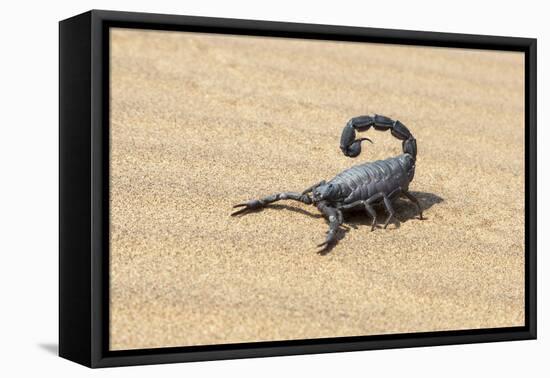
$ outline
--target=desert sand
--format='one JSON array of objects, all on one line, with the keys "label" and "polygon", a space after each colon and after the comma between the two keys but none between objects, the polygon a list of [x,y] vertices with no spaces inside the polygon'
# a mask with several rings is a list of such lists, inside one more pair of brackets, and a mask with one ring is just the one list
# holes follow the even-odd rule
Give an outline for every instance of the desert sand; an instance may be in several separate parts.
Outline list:
[{"label": "desert sand", "polygon": [[[116,29],[111,32],[111,151],[110,346],[112,350],[364,335],[518,326],[524,325],[524,62],[522,53],[216,35]],[[370,218],[361,214],[348,218],[339,243],[324,256],[314,246],[324,240],[327,224],[314,207],[289,201],[240,217],[229,217],[234,204],[281,191],[300,191],[355,164],[400,155],[401,143],[389,134],[372,130],[362,135],[374,139],[355,160],[345,157],[338,148],[341,130],[350,117],[374,113],[386,115],[407,125],[418,141],[417,170],[409,189],[420,199],[426,220],[417,220],[414,205],[403,199],[395,203],[399,223],[370,232]]]}]

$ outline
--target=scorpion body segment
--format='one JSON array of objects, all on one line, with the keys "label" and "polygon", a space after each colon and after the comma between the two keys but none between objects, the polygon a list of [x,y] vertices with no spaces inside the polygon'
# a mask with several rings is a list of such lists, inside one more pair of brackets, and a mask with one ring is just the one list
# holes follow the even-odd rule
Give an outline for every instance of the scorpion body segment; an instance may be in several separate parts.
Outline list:
[{"label": "scorpion body segment", "polygon": [[400,196],[404,196],[414,203],[417,208],[422,220],[422,212],[418,200],[408,192],[409,185],[414,178],[417,150],[416,141],[406,126],[399,121],[380,115],[355,117],[348,121],[342,132],[340,142],[340,148],[344,155],[353,158],[358,156],[361,152],[361,142],[370,139],[366,138],[356,139],[356,132],[366,131],[372,127],[376,130],[384,131],[390,130],[392,135],[402,141],[403,154],[383,160],[358,164],[341,172],[329,181],[322,181],[308,188],[301,193],[287,192],[275,194],[262,199],[249,201],[235,206],[241,208],[231,215],[236,215],[252,210],[263,208],[268,204],[283,199],[290,199],[299,201],[305,204],[314,204],[329,222],[329,229],[326,240],[318,246],[325,247],[336,242],[336,234],[344,219],[343,212],[359,207],[363,207],[367,214],[373,218],[371,230],[375,229],[377,214],[373,206],[381,203],[389,214],[384,224],[385,229],[395,214],[392,204],[392,200]]},{"label": "scorpion body segment", "polygon": [[409,154],[404,154],[397,157],[354,166],[342,172],[334,177],[329,183],[340,187],[340,192],[344,195],[343,204],[349,204],[360,200],[369,198],[378,193],[391,193],[400,188],[404,191],[408,190],[408,186],[414,176],[415,162]]}]

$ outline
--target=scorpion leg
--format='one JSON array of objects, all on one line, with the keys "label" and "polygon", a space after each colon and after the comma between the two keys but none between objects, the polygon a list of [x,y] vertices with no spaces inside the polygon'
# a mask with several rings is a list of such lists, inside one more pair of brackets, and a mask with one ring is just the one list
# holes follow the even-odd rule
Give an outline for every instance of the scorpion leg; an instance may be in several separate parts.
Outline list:
[{"label": "scorpion leg", "polygon": [[244,208],[238,210],[231,214],[231,216],[235,216],[244,213],[248,211],[260,209],[271,203],[281,200],[293,200],[301,202],[305,204],[312,204],[312,200],[308,195],[294,192],[282,192],[265,197],[261,199],[256,200],[252,200],[232,206],[235,208],[242,207]]},{"label": "scorpion leg", "polygon": [[[375,228],[375,227],[377,220],[377,213],[368,201],[361,200],[345,205],[342,206],[338,209],[344,210],[348,210],[353,208],[359,205],[363,205],[367,213],[372,217],[371,230],[372,232]],[[371,202],[372,202],[376,201],[379,197],[371,197]]]},{"label": "scorpion leg", "polygon": [[317,207],[329,221],[329,229],[325,241],[319,244],[318,247],[327,247],[336,241],[337,232],[340,226],[343,222],[343,216],[341,210],[330,206],[323,202],[320,202]]},{"label": "scorpion leg", "polygon": [[403,195],[416,205],[417,208],[419,213],[419,219],[421,220],[423,219],[423,215],[421,207],[418,199],[409,192],[407,191],[402,192]]},{"label": "scorpion leg", "polygon": [[384,224],[384,229],[386,229],[390,221],[394,216],[395,214],[395,210],[394,210],[390,199],[387,195],[383,194],[383,201],[386,209],[388,213],[388,216]]},{"label": "scorpion leg", "polygon": [[339,209],[344,210],[349,210],[356,207],[360,205],[362,205],[366,202],[363,200],[359,200],[345,205],[340,206]]},{"label": "scorpion leg", "polygon": [[384,194],[382,193],[377,193],[372,196],[365,201],[365,208],[368,213],[373,217],[373,220],[371,224],[371,233],[375,229],[377,221],[377,214],[373,207],[372,208],[372,204],[378,201],[383,198],[384,198]]},{"label": "scorpion leg", "polygon": [[377,219],[377,214],[373,207],[369,204],[366,201],[364,205],[367,212],[373,219],[371,225],[371,232],[374,231],[376,225]]}]

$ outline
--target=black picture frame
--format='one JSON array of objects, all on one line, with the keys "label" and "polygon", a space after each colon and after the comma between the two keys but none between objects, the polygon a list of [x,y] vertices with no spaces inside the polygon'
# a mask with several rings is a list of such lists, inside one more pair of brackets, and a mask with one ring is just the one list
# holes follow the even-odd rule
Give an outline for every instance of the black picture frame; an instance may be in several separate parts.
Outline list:
[{"label": "black picture frame", "polygon": [[[536,58],[536,39],[335,26],[137,13],[93,10],[60,22],[59,29],[59,241],[59,356],[90,367],[100,367],[319,353],[531,339],[536,339]],[[108,350],[109,291],[108,284],[108,249],[109,215],[108,188],[109,158],[108,154],[109,100],[109,48],[108,31],[110,27],[201,32],[228,34],[379,43],[515,51],[525,52],[525,316],[525,326],[519,327],[316,339],[115,351]]]}]

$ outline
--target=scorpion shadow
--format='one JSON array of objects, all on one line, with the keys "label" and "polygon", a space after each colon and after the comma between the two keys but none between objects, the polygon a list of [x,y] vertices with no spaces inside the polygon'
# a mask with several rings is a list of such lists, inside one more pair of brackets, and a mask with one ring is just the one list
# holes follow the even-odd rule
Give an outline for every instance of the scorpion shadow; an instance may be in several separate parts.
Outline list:
[{"label": "scorpion shadow", "polygon": [[[344,238],[346,233],[353,229],[357,229],[361,227],[371,228],[372,218],[366,212],[359,210],[354,210],[345,214],[344,219],[344,225],[340,228],[338,237],[336,242],[319,251],[319,254],[326,255]],[[392,220],[388,226],[388,228],[394,227],[399,228],[401,224],[413,219],[418,219],[418,212],[415,206],[408,200],[402,198],[398,198],[393,201],[395,214]],[[444,201],[443,198],[433,193],[410,191],[410,193],[418,199],[423,213],[423,219],[428,220],[430,215],[426,213],[431,207]],[[383,224],[386,218],[387,214],[382,204],[377,204],[374,207],[378,215],[377,221],[375,225],[376,229],[383,228]]]},{"label": "scorpion shadow", "polygon": [[[393,224],[395,228],[399,228],[401,224],[413,219],[418,219],[418,212],[416,208],[410,201],[403,198],[397,198],[392,202],[395,212],[394,217],[388,226],[390,228]],[[410,191],[410,193],[418,199],[423,213],[423,219],[427,220],[429,217],[424,213],[434,205],[445,201],[439,196],[431,193]],[[360,209],[346,213],[345,219],[344,223],[349,225],[355,229],[361,226],[370,226],[373,219]],[[381,228],[387,214],[382,204],[378,204],[374,206],[378,214],[376,228]]]},{"label": "scorpion shadow", "polygon": [[[336,242],[328,245],[317,252],[321,255],[326,255],[340,242],[351,229],[358,230],[361,226],[370,230],[372,219],[366,212],[359,209],[346,212],[344,216],[344,223],[341,225],[337,235]],[[395,213],[394,217],[388,226],[399,228],[401,224],[413,219],[418,218],[418,212],[415,206],[408,200],[401,198],[397,198],[393,202]],[[433,193],[410,191],[419,201],[423,214],[425,220],[429,219],[429,214],[425,214],[431,207],[444,201],[444,199]],[[318,219],[325,218],[320,214],[311,212],[291,205],[283,204],[271,204],[264,207],[269,209],[281,211],[290,211],[313,218]],[[377,212],[378,216],[376,227],[381,229],[387,215],[382,204],[374,206]],[[261,209],[250,211],[258,213]]]}]

